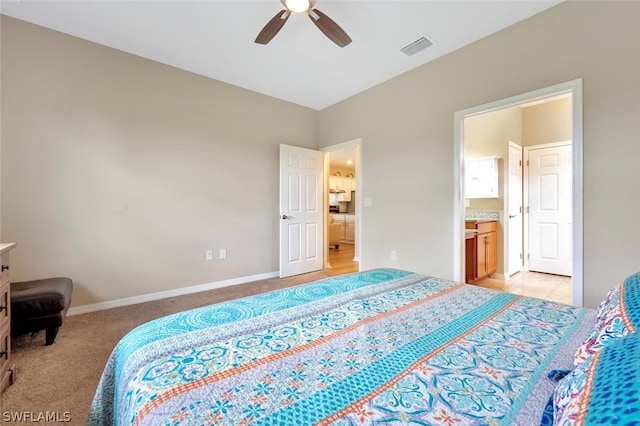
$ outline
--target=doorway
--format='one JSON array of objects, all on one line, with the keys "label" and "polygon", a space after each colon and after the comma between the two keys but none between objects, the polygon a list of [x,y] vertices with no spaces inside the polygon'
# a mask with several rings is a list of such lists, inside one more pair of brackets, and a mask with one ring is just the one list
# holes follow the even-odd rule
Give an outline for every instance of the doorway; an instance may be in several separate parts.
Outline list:
[{"label": "doorway", "polygon": [[[280,192],[279,196],[280,212],[279,274],[281,278],[331,268],[333,262],[335,270],[330,271],[332,275],[344,274],[359,271],[360,248],[362,233],[360,214],[362,206],[362,197],[357,197],[361,192],[362,139],[358,139],[317,150],[280,144]],[[342,246],[341,253],[329,253],[329,224],[332,217],[329,213],[329,200],[331,161],[332,153],[335,161],[344,157],[345,162],[350,159],[351,171],[345,171],[344,179],[340,180],[339,185],[349,183],[349,198],[341,200],[346,211],[342,213],[343,227],[341,239],[331,243],[336,251]],[[343,172],[336,168],[332,174],[335,179],[342,178]],[[342,188],[342,193],[346,194],[346,189]]]},{"label": "doorway", "polygon": [[572,285],[572,303],[577,306],[583,306],[583,279],[582,275],[583,255],[582,228],[582,81],[578,79],[509,98],[482,105],[455,113],[454,142],[455,163],[454,172],[454,241],[454,279],[461,281],[465,275],[464,250],[464,221],[465,217],[464,200],[464,167],[465,153],[464,120],[489,112],[534,102],[540,102],[551,97],[566,95],[572,96],[571,110],[572,130],[572,147],[571,160],[573,173],[571,178],[572,200],[571,226],[572,232],[571,245],[573,257],[573,262],[571,266]]},{"label": "doorway", "polygon": [[344,143],[323,148],[322,150],[325,154],[326,194],[326,237],[325,250],[326,268],[338,269],[347,273],[359,271],[360,248],[362,236],[361,229],[361,209],[362,205],[361,194],[361,170],[362,140],[358,139]]}]

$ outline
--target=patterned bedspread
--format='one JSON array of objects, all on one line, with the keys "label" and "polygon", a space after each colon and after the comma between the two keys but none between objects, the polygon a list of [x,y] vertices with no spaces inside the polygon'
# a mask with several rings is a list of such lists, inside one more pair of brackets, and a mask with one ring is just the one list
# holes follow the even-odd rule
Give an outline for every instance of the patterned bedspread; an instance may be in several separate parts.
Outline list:
[{"label": "patterned bedspread", "polygon": [[550,370],[571,368],[574,352],[590,331],[595,321],[594,311],[490,290],[394,269],[377,269],[211,306],[164,317],[134,329],[119,342],[108,361],[91,408],[87,424],[150,425],[239,425],[330,424],[341,425],[399,423],[451,425],[476,424],[530,425],[538,422],[555,384],[546,376]]}]

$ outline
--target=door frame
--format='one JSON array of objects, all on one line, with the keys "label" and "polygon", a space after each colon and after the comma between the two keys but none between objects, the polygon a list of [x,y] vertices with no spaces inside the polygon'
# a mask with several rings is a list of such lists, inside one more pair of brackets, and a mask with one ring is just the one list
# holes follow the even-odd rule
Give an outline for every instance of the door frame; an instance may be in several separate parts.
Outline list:
[{"label": "door frame", "polygon": [[[527,166],[526,173],[523,173],[524,182],[523,189],[523,198],[526,204],[524,215],[524,224],[523,245],[525,249],[524,258],[524,270],[529,271],[529,258],[530,249],[529,245],[530,241],[529,228],[530,213],[529,210],[529,170]],[[531,150],[541,149],[557,147],[569,145],[574,149],[572,141],[566,140],[568,141],[562,141],[542,144],[523,147],[524,164],[528,164],[529,158],[529,154]]]},{"label": "door frame", "polygon": [[453,217],[453,280],[463,282],[465,277],[464,250],[464,220],[464,145],[463,124],[465,118],[562,94],[570,93],[572,97],[572,168],[573,172],[572,189],[573,216],[572,241],[573,260],[572,281],[572,305],[577,306],[583,306],[583,158],[583,83],[581,78],[480,105],[460,111],[454,112],[454,182]]},{"label": "door frame", "polygon": [[364,206],[362,194],[363,184],[363,142],[362,138],[359,138],[341,143],[320,148],[320,151],[325,153],[324,160],[325,181],[324,186],[324,209],[326,213],[324,219],[324,227],[325,231],[324,238],[324,250],[325,268],[330,267],[329,261],[328,234],[329,207],[328,206],[329,180],[329,166],[330,152],[340,150],[349,147],[354,147],[356,150],[355,167],[356,185],[356,228],[354,261],[360,261],[363,236],[363,206]]}]

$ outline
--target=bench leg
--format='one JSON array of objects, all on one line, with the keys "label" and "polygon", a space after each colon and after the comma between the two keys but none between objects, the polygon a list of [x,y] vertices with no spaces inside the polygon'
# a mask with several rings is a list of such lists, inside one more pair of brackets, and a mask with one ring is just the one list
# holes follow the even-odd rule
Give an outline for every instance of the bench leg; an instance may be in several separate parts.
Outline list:
[{"label": "bench leg", "polygon": [[49,345],[53,344],[59,328],[57,327],[46,328],[45,343],[45,345]]}]

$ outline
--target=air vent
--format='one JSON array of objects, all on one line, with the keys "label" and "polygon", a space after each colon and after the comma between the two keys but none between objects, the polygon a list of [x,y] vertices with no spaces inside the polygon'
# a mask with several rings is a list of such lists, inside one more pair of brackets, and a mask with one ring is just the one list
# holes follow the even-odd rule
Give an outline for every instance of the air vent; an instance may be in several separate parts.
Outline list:
[{"label": "air vent", "polygon": [[431,41],[425,37],[422,37],[401,49],[401,52],[407,55],[407,56],[411,56],[433,45]]}]

